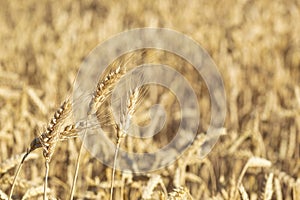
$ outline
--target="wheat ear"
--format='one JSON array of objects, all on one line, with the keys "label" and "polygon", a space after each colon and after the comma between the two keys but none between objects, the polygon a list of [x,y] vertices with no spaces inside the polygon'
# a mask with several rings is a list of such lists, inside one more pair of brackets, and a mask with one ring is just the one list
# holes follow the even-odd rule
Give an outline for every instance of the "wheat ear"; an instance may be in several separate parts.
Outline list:
[{"label": "wheat ear", "polygon": [[188,200],[193,200],[193,199],[187,188],[183,187],[178,187],[180,188],[175,188],[174,187],[173,192],[170,193],[167,199],[168,200],[183,200],[181,199]]},{"label": "wheat ear", "polygon": [[110,200],[112,200],[114,184],[115,173],[116,167],[116,162],[118,155],[119,150],[122,139],[126,137],[128,133],[130,126],[132,118],[136,110],[136,108],[140,100],[141,94],[141,89],[142,88],[138,87],[131,91],[130,92],[129,97],[127,100],[126,107],[122,115],[121,114],[120,124],[116,124],[117,142],[115,151],[114,155],[113,166],[113,170],[111,179],[111,183]]},{"label": "wheat ear", "polygon": [[270,200],[272,199],[273,191],[273,179],[274,175],[275,174],[271,173],[266,177],[265,187],[263,189],[262,198],[260,199],[266,200]]},{"label": "wheat ear", "polygon": [[40,143],[43,148],[43,155],[45,159],[45,163],[46,171],[45,169],[44,190],[44,200],[48,199],[47,198],[47,194],[46,193],[48,184],[49,164],[54,153],[57,142],[60,138],[61,129],[60,131],[60,129],[64,122],[71,112],[72,107],[71,105],[71,101],[68,99],[63,102],[63,103],[60,107],[55,113],[48,126],[46,130],[43,134],[40,135],[39,139]]},{"label": "wheat ear", "polygon": [[142,199],[151,199],[155,188],[156,188],[158,184],[159,185],[162,187],[163,191],[162,195],[167,195],[167,191],[165,186],[164,184],[161,176],[156,174],[152,174],[154,175],[151,175],[146,187],[145,188],[142,194]]},{"label": "wheat ear", "polygon": [[[273,164],[270,161],[263,158],[257,157],[250,157],[247,162],[243,168],[241,173],[238,179],[237,186],[236,188],[239,188],[242,183],[242,180],[246,172],[249,167],[269,167]],[[235,190],[234,197],[237,198],[238,192],[238,190]]]},{"label": "wheat ear", "polygon": [[100,107],[107,98],[111,93],[115,85],[126,72],[126,68],[121,67],[121,65],[120,65],[115,69],[117,70],[111,70],[110,72],[103,80],[99,81],[96,88],[91,101],[89,105],[88,116],[92,115],[90,114],[95,114]]},{"label": "wheat ear", "polygon": [[[22,198],[22,200],[30,199],[34,199],[32,198],[40,196],[44,194],[44,190],[43,186],[38,186],[40,187],[35,187],[28,190],[26,192]],[[46,192],[49,193],[51,193],[51,190],[48,188]]]},{"label": "wheat ear", "polygon": [[[100,107],[111,94],[111,93],[113,89],[116,84],[126,72],[126,70],[125,66],[123,66],[119,65],[116,70],[112,70],[104,79],[99,81],[89,105],[89,109],[87,115],[87,119],[88,121],[90,119],[91,115],[97,113]],[[72,200],[74,195],[76,182],[77,180],[79,167],[79,163],[80,161],[83,148],[84,141],[86,137],[86,135],[87,129],[85,129],[82,139],[82,143],[80,147],[79,153],[77,158],[75,171],[71,190],[70,197],[69,199]],[[86,122],[85,124],[87,124],[87,120]]]},{"label": "wheat ear", "polygon": [[49,167],[49,163],[51,159],[55,149],[57,141],[60,139],[60,129],[63,124],[65,119],[68,117],[71,112],[71,104],[70,100],[66,99],[60,107],[55,113],[53,117],[50,121],[45,132],[44,132],[38,137],[32,140],[30,146],[27,150],[20,163],[18,167],[13,181],[11,190],[9,195],[9,199],[11,199],[15,184],[17,178],[19,174],[25,160],[30,153],[36,149],[39,148],[43,147],[43,155],[45,159],[46,172],[45,173],[44,195],[44,199],[46,199],[47,182],[48,178]]}]

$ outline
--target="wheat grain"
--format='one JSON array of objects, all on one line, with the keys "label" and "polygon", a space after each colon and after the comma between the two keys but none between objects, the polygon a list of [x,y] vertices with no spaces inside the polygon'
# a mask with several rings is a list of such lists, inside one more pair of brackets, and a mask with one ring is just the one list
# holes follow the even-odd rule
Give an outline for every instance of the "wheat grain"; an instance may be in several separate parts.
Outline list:
[{"label": "wheat grain", "polygon": [[63,103],[60,107],[55,113],[53,117],[49,123],[47,128],[45,132],[44,133],[40,135],[39,139],[41,144],[43,148],[43,155],[45,159],[45,163],[46,171],[45,169],[44,194],[44,200],[47,200],[46,193],[48,183],[49,165],[50,162],[52,157],[55,150],[56,145],[60,137],[60,133],[63,131],[61,129],[64,124],[66,120],[70,115],[72,108],[71,101],[68,99],[63,102]]},{"label": "wheat grain", "polygon": [[113,170],[111,180],[111,192],[110,199],[112,199],[113,193],[114,183],[114,179],[116,166],[116,162],[121,141],[128,134],[128,130],[129,130],[132,118],[136,110],[136,108],[141,99],[141,87],[138,87],[133,90],[131,90],[129,94],[129,98],[127,99],[127,103],[125,109],[122,113],[124,113],[121,115],[120,124],[115,125],[117,136],[117,144],[114,155],[113,168]]},{"label": "wheat grain", "polygon": [[[142,199],[151,199],[152,197],[153,192],[155,188],[157,185],[161,185],[164,188],[165,188],[164,184],[160,175],[153,174],[155,175],[151,175],[146,187],[144,189],[142,195]],[[163,190],[165,190],[165,194],[166,193],[166,189]]]},{"label": "wheat grain", "polygon": [[76,125],[71,124],[73,125],[67,125],[60,134],[59,137],[60,140],[65,140],[71,138],[78,137],[78,131],[79,133],[80,129],[76,128]]},{"label": "wheat grain", "polygon": [[295,199],[299,198],[300,194],[300,178],[297,178],[297,179],[293,186],[293,199]]},{"label": "wheat grain", "polygon": [[126,67],[124,66],[119,65],[115,70],[111,70],[105,78],[100,80],[97,84],[97,86],[94,93],[89,105],[88,115],[90,115],[96,113],[99,108],[103,103],[110,95],[115,85],[126,72]]},{"label": "wheat grain", "polygon": [[167,199],[168,200],[193,200],[193,199],[188,190],[188,189],[184,187],[179,187],[181,188],[176,188],[172,190],[174,191],[170,193]]},{"label": "wheat grain", "polygon": [[[22,159],[18,167],[13,180],[12,183],[11,191],[10,192],[9,199],[11,199],[11,198],[17,178],[23,165],[24,161],[32,158],[37,157],[37,154],[32,154],[31,152],[36,149],[42,147],[42,143],[41,142],[40,137],[36,137],[38,138],[33,139],[30,145],[30,146],[25,154],[22,154]],[[73,136],[75,137],[77,135],[76,130],[74,127],[74,126],[75,125],[65,126],[64,131],[60,134],[58,134],[60,139],[61,139],[69,138]],[[15,163],[16,159],[13,159],[7,163],[9,163],[9,165],[3,164],[2,168],[0,167],[2,169],[5,171],[6,170],[12,166],[14,165],[15,167]],[[49,165],[48,162],[51,162],[46,160],[45,167],[46,165],[46,174],[48,174],[48,170]],[[47,184],[47,176],[45,176],[45,181]],[[45,133],[41,134],[43,135],[44,134],[45,136]],[[51,149],[54,151],[54,148]]]},{"label": "wheat grain", "polygon": [[[38,187],[30,188],[30,189],[26,191],[26,192],[22,198],[22,200],[31,199],[35,197],[35,198],[44,194],[44,186],[40,186]],[[47,187],[46,193],[49,194],[51,193],[51,190],[48,188]]]},{"label": "wheat grain", "polygon": [[63,103],[60,107],[55,113],[53,117],[49,123],[47,128],[45,132],[44,133],[40,135],[39,139],[41,144],[43,148],[43,155],[45,159],[48,163],[50,162],[55,149],[57,143],[60,137],[60,133],[62,132],[61,128],[64,123],[65,123],[65,119],[70,116],[71,110],[72,108],[71,101],[68,99],[63,102]]},{"label": "wheat grain", "polygon": [[293,177],[285,172],[278,169],[276,169],[272,170],[272,171],[276,177],[278,177],[279,180],[284,183],[291,187],[295,184],[296,181],[295,180]]},{"label": "wheat grain", "polygon": [[[45,175],[45,191],[46,191],[47,185],[48,176],[49,168],[49,163],[54,152],[56,144],[60,137],[61,128],[65,122],[66,119],[70,116],[71,110],[71,104],[70,100],[66,99],[60,107],[55,113],[52,119],[51,119],[45,132],[41,134],[38,138],[36,138],[31,142],[30,146],[27,150],[26,154],[23,157],[15,175],[13,183],[11,189],[9,197],[10,200],[11,198],[16,180],[23,164],[23,163],[29,154],[34,150],[38,148],[43,147],[43,155],[45,159],[46,172]],[[46,199],[45,195],[43,199]],[[44,193],[46,196],[46,192]]]},{"label": "wheat grain", "polygon": [[271,167],[272,163],[270,161],[263,158],[257,157],[251,157],[247,162],[245,166],[246,170],[248,169],[246,168],[253,167]]},{"label": "wheat grain", "polygon": [[281,184],[278,178],[276,176],[274,179],[274,185],[275,189],[276,197],[277,200],[282,200],[283,199],[282,194],[281,188]]},{"label": "wheat grain", "polygon": [[238,189],[239,189],[239,190],[242,200],[249,200],[249,197],[243,185],[244,184],[241,184]]},{"label": "wheat grain", "polygon": [[45,115],[47,113],[47,109],[46,107],[42,101],[38,96],[35,91],[31,88],[28,88],[27,91],[28,96],[29,96],[34,103],[40,110],[42,113],[43,114]]},{"label": "wheat grain", "polygon": [[[19,179],[15,181],[15,187],[17,187],[23,190],[26,189],[31,188],[29,187],[35,186],[35,183],[31,181],[27,181],[29,180],[23,178],[19,178]],[[9,176],[11,175],[5,174],[1,179],[0,184],[3,185],[12,185],[13,181],[14,181],[14,177]]]},{"label": "wheat grain", "polygon": [[[90,102],[89,103],[89,109],[87,113],[88,117],[87,116],[87,120],[90,119],[92,114],[99,114],[99,109],[106,99],[110,96],[112,91],[116,84],[126,72],[126,64],[121,64],[117,65],[119,66],[114,70],[112,70],[108,73],[109,74],[103,78],[105,79],[99,79],[99,82],[98,82],[92,98]],[[78,174],[80,157],[81,157],[83,146],[86,135],[86,129],[83,135],[82,142],[77,159],[74,176],[71,190],[70,199],[70,200],[73,199]],[[98,118],[101,119],[102,115]]]},{"label": "wheat grain", "polygon": [[0,189],[0,200],[8,200],[8,196]]},{"label": "wheat grain", "polygon": [[180,187],[181,183],[181,172],[180,168],[176,168],[173,179],[173,184],[176,188]]},{"label": "wheat grain", "polygon": [[[240,184],[241,186],[242,180],[246,172],[249,167],[269,167],[271,166],[271,162],[263,158],[257,157],[253,157],[249,158],[247,162],[242,170],[242,171],[238,179],[237,185],[236,188],[239,188]],[[235,190],[234,196],[236,199],[237,194],[237,190]]]},{"label": "wheat grain", "polygon": [[265,200],[271,200],[273,193],[273,175],[274,177],[273,173],[270,173],[267,177],[267,178],[264,189],[262,196],[261,200],[262,199]]},{"label": "wheat grain", "polygon": [[206,135],[202,134],[198,134],[195,139],[191,145],[182,156],[183,157],[186,159],[180,159],[178,160],[178,164],[180,171],[180,186],[185,185],[185,180],[186,168],[190,163],[191,160],[190,159],[196,155],[196,162],[201,162],[202,160],[203,159],[199,159],[199,155],[201,155],[201,148],[198,147],[200,147],[204,144],[205,140],[206,139],[207,139]]}]

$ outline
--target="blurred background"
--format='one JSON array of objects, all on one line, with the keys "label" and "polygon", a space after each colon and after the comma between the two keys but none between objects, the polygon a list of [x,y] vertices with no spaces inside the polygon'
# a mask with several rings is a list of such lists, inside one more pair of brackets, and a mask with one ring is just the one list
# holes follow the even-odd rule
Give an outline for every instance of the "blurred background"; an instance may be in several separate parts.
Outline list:
[{"label": "blurred background", "polygon": [[[223,78],[226,89],[227,103],[226,135],[222,136],[204,163],[188,166],[185,171],[198,177],[191,176],[184,182],[194,199],[212,198],[221,199],[230,199],[240,173],[246,162],[252,156],[258,156],[272,161],[272,168],[267,170],[259,168],[250,170],[242,181],[250,199],[258,199],[264,192],[265,176],[274,173],[274,182],[278,182],[276,191],[272,199],[279,199],[280,191],[284,199],[292,199],[300,190],[300,68],[300,0],[273,0],[203,1],[193,0],[185,2],[181,1],[102,1],[90,0],[84,1],[58,0],[36,1],[0,0],[0,163],[25,151],[32,139],[42,132],[52,114],[64,99],[71,94],[72,86],[81,62],[97,44],[120,32],[134,28],[151,27],[169,28],[183,33],[194,39],[210,54]],[[62,199],[68,198],[80,139],[60,143],[51,164],[49,183],[55,197]],[[98,184],[108,181],[111,171],[86,153],[82,162],[84,167],[79,176],[76,199],[106,199],[110,188]],[[42,185],[44,169],[41,151],[36,150],[40,158],[26,163],[14,196],[18,199],[29,189]],[[141,195],[141,186],[145,186],[147,181],[141,178],[124,184],[126,199],[138,199]],[[14,168],[6,172],[0,170],[0,189],[8,194]],[[166,173],[158,172],[163,178],[169,193],[173,187],[172,182],[174,175],[171,170]],[[124,180],[120,172],[115,179]]]}]

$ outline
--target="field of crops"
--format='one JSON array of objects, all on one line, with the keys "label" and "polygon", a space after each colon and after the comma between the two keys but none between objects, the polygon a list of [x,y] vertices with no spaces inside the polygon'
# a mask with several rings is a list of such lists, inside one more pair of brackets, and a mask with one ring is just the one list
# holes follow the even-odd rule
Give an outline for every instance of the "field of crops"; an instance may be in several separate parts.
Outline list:
[{"label": "field of crops", "polygon": [[[192,67],[182,59],[170,54],[152,50],[132,52],[133,56],[122,56],[110,65],[111,69],[106,75],[111,82],[100,82],[105,86],[114,86],[113,77],[120,73],[117,67],[130,60],[131,67],[140,62],[133,59],[140,58],[146,63],[149,57],[161,63],[168,63],[185,76],[195,90],[201,112],[201,119],[197,138],[184,154],[169,166],[147,173],[124,172],[116,170],[114,178],[112,199],[249,199],[282,200],[300,199],[300,33],[300,0],[270,0],[186,1],[102,1],[90,0],[84,1],[58,0],[36,1],[0,0],[0,199],[8,199],[15,173],[23,155],[34,138],[45,139],[49,135],[39,136],[45,132],[59,134],[43,141],[37,140],[29,156],[25,161],[15,184],[12,199],[43,199],[44,188],[45,162],[49,159],[49,173],[46,196],[50,199],[70,199],[77,159],[81,145],[81,140],[66,120],[72,111],[68,101],[72,94],[75,78],[82,62],[92,49],[102,42],[118,33],[135,28],[152,27],[168,28],[182,33],[192,38],[206,50],[214,61],[222,77],[226,94],[226,118],[222,134],[212,150],[206,157],[200,157],[210,117],[210,106],[209,95],[204,82],[200,76],[195,75]],[[159,134],[149,139],[125,138],[120,145],[123,150],[142,153],[157,150],[171,141],[178,127],[178,103],[174,95],[161,86],[154,95],[149,88],[139,102],[136,114],[141,116],[143,108],[147,109],[153,104],[162,104],[166,111],[167,122]],[[74,199],[109,199],[111,195],[111,186],[113,169],[100,162],[84,148],[79,163],[78,178],[74,190]],[[107,134],[113,142],[117,141],[111,116],[104,115]],[[109,105],[106,100],[98,113],[109,113]],[[148,115],[141,123],[147,124],[150,120]],[[59,131],[55,128],[56,124],[60,124]]]}]

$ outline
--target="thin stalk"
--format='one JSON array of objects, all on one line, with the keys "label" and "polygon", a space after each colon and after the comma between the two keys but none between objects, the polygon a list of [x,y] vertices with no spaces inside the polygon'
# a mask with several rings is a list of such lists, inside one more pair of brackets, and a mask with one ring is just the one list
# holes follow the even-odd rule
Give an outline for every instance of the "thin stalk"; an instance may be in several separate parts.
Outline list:
[{"label": "thin stalk", "polygon": [[13,192],[16,181],[17,178],[20,172],[24,162],[26,158],[29,154],[30,152],[28,151],[23,157],[18,167],[15,175],[13,181],[9,196],[9,200],[11,200],[11,199]]},{"label": "thin stalk", "polygon": [[110,200],[112,200],[113,196],[114,184],[115,175],[116,167],[116,163],[117,159],[120,146],[121,140],[121,138],[118,138],[117,140],[117,144],[114,155],[113,168],[111,180],[110,193]]},{"label": "thin stalk", "polygon": [[[74,196],[76,185],[77,180],[78,176],[78,174],[80,163],[82,153],[83,149],[84,142],[87,134],[87,128],[86,128],[83,135],[82,141],[79,152],[76,163],[76,166],[74,175],[72,185],[70,197],[69,199],[72,200]],[[87,121],[86,124],[87,126]]]},{"label": "thin stalk", "polygon": [[44,191],[43,200],[47,200],[48,199],[47,196],[48,180],[49,170],[49,162],[47,161],[45,161],[45,165],[46,169],[45,173],[44,186]]}]

